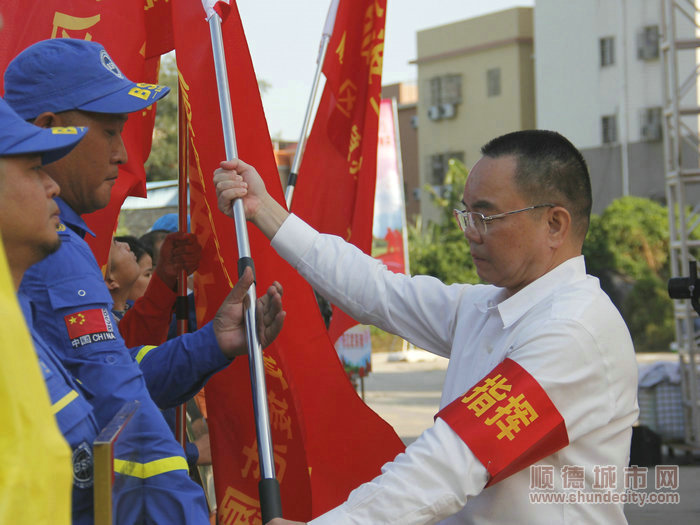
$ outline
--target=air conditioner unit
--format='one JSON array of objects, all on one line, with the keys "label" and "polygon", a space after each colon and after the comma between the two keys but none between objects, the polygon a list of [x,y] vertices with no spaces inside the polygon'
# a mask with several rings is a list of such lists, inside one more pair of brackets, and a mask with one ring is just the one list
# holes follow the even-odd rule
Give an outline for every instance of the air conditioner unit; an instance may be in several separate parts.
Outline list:
[{"label": "air conditioner unit", "polygon": [[442,118],[445,118],[449,119],[455,117],[456,113],[456,109],[454,104],[449,103],[445,103],[440,105],[440,109]]},{"label": "air conditioner unit", "polygon": [[428,118],[431,120],[436,121],[441,119],[442,117],[442,113],[440,108],[441,107],[436,105],[434,106],[429,107],[428,112]]}]

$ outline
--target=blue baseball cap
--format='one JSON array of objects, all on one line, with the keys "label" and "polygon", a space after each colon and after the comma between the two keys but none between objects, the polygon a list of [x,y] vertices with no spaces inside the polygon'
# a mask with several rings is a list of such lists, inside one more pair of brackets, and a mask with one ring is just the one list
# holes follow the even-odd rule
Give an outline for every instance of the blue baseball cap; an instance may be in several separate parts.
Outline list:
[{"label": "blue baseball cap", "polygon": [[165,96],[169,91],[169,87],[152,84],[137,84],[124,76],[102,45],[97,42],[65,38],[40,41],[27,48],[10,62],[4,74],[5,100],[23,119],[33,119],[45,111],[57,112],[76,110],[114,114],[130,113],[144,109]]},{"label": "blue baseball cap", "polygon": [[[161,230],[171,232],[175,232],[179,231],[179,218],[178,214],[174,213],[169,213],[162,216],[155,221],[153,225],[149,231]],[[190,218],[188,214],[187,219],[187,230],[190,231]]]},{"label": "blue baseball cap", "polygon": [[20,118],[7,104],[4,100],[0,98],[0,157],[11,155],[41,155],[42,164],[47,164],[55,161],[68,154],[83,137],[89,128],[83,127],[70,127],[42,128],[29,123]]}]

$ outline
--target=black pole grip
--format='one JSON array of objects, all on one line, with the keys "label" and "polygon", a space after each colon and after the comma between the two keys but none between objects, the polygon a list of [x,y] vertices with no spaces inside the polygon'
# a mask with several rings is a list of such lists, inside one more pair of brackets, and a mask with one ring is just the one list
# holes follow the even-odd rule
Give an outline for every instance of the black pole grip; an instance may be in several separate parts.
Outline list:
[{"label": "black pole grip", "polygon": [[279,483],[276,478],[264,478],[259,483],[259,492],[261,508],[262,520],[263,525],[275,518],[282,517],[282,509]]},{"label": "black pole grip", "polygon": [[175,314],[177,320],[188,320],[189,316],[188,300],[187,296],[177,296],[175,304]]},{"label": "black pole grip", "polygon": [[295,186],[296,184],[297,178],[297,174],[293,172],[288,176],[287,185],[288,186]]},{"label": "black pole grip", "polygon": [[250,257],[241,257],[238,261],[238,277],[240,278],[243,274],[246,268],[249,267],[252,269],[254,283],[256,278],[255,275],[255,268],[253,259]]}]

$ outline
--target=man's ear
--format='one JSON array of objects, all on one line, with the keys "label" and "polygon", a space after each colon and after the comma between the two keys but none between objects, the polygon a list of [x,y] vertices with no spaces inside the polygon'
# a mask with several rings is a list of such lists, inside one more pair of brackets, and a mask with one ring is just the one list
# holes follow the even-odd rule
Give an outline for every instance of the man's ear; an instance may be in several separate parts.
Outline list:
[{"label": "man's ear", "polygon": [[64,125],[61,121],[60,116],[52,112],[46,112],[42,113],[34,119],[33,124],[40,127],[45,128],[55,127]]},{"label": "man's ear", "polygon": [[571,233],[571,216],[568,210],[561,206],[556,206],[548,210],[548,219],[549,237],[552,247],[557,247],[561,246]]},{"label": "man's ear", "polygon": [[119,288],[119,283],[114,278],[113,280],[110,276],[104,278],[105,283],[107,287],[110,291],[115,290]]}]

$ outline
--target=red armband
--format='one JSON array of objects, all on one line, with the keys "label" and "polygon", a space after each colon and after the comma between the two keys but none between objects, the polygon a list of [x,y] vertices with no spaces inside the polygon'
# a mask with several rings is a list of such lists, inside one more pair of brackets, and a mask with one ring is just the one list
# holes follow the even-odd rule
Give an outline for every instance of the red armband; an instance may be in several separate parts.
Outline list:
[{"label": "red armband", "polygon": [[465,443],[487,470],[491,477],[487,487],[496,483],[566,446],[569,442],[564,420],[544,390],[530,374],[513,360],[507,358],[471,389],[444,408],[435,417],[441,417]]}]

